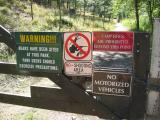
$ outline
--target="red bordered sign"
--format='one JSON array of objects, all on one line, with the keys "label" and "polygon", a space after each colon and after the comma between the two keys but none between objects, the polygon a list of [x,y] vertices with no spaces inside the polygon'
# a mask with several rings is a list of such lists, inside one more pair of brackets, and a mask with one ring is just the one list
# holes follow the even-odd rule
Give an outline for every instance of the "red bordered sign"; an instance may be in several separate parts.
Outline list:
[{"label": "red bordered sign", "polygon": [[68,61],[72,60],[75,61],[91,61],[92,57],[92,44],[91,33],[89,32],[75,32],[73,33],[64,33],[64,59]]},{"label": "red bordered sign", "polygon": [[134,38],[134,33],[132,32],[93,32],[93,39],[94,43],[93,50],[98,51],[107,51],[124,52],[133,52]]}]

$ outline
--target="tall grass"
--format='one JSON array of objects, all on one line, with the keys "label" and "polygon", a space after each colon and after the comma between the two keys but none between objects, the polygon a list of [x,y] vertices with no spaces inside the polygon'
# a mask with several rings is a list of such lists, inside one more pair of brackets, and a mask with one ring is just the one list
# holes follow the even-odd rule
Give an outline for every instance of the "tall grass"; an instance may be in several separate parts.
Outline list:
[{"label": "tall grass", "polygon": [[[150,25],[149,20],[147,16],[141,16],[140,19],[140,23],[139,21],[140,25],[139,23],[140,27],[140,31],[151,32],[151,23]],[[126,19],[122,20],[122,23],[123,25],[128,27],[129,29],[134,31],[135,29],[136,31],[136,20],[134,19],[128,18],[130,19]]]},{"label": "tall grass", "polygon": [[[93,20],[90,18],[86,17],[86,19],[84,22],[83,18],[84,17],[80,15],[70,16],[62,13],[62,21],[59,21],[59,13],[57,9],[52,8],[48,8],[35,4],[33,4],[34,21],[31,18],[30,2],[28,1],[20,1],[12,0],[10,1],[14,1],[14,2],[13,6],[11,3],[13,2],[4,3],[5,0],[0,0],[0,4],[5,6],[5,8],[1,9],[0,10],[0,24],[4,25],[5,26],[7,25],[16,31],[59,31],[59,27],[60,27],[60,31],[102,31],[106,30],[108,31],[113,29],[113,23],[104,22],[101,20]],[[6,16],[6,13],[8,13],[11,15]],[[8,7],[8,6],[12,6],[13,7]]]}]

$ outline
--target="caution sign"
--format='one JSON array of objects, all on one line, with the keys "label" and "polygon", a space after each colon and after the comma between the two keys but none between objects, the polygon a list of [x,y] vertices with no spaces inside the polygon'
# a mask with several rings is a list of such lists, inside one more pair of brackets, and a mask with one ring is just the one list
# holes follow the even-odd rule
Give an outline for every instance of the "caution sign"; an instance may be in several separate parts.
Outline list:
[{"label": "caution sign", "polygon": [[108,72],[100,71],[95,71],[93,75],[92,86],[93,84],[92,89],[93,87],[93,93],[100,94],[112,95],[117,96],[130,96],[131,94],[131,83],[132,79],[131,74],[127,73]]},{"label": "caution sign", "polygon": [[61,33],[53,32],[16,32],[15,34],[16,44],[17,50],[16,48],[17,67],[20,70],[29,71],[40,72],[44,72],[61,73],[62,71],[62,37],[63,37]]},{"label": "caution sign", "polygon": [[64,33],[64,59],[67,61],[73,60],[76,61],[76,60],[81,61],[91,61],[92,57],[92,44],[91,33],[89,32],[73,32],[71,33]]},{"label": "caution sign", "polygon": [[94,44],[93,49],[96,51],[107,51],[122,52],[133,52],[134,35],[134,33],[132,32],[93,32],[93,38]]},{"label": "caution sign", "polygon": [[65,66],[64,64],[65,68],[65,74],[71,76],[91,76],[92,74],[92,63],[88,62],[65,62]]}]

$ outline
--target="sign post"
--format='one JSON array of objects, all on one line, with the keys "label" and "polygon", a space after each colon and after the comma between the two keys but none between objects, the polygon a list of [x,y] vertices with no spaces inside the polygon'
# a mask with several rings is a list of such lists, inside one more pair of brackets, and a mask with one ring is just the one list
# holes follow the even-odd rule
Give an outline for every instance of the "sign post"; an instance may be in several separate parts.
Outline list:
[{"label": "sign post", "polygon": [[155,79],[159,79],[160,77],[160,48],[159,50],[160,42],[160,32],[159,34],[160,30],[160,19],[155,19],[154,25],[153,40],[152,49],[151,64],[151,69],[150,71],[151,75],[150,77]]},{"label": "sign post", "polygon": [[69,33],[64,33],[64,60],[65,74],[69,75],[70,76],[91,76],[92,72],[92,62],[91,64],[92,56],[92,40],[91,33],[89,32],[67,32]]},{"label": "sign post", "polygon": [[147,110],[147,114],[153,116],[159,116],[160,112],[160,48],[159,50],[160,42],[160,18],[158,18],[154,20],[154,24],[153,37],[152,49],[151,60],[150,77],[149,83],[150,89],[148,93],[148,97]]},{"label": "sign post", "polygon": [[16,32],[15,34],[17,50],[16,49],[17,61],[17,68],[20,70],[34,71],[41,72],[48,72],[61,73],[62,69],[62,36],[60,33],[48,32]]}]

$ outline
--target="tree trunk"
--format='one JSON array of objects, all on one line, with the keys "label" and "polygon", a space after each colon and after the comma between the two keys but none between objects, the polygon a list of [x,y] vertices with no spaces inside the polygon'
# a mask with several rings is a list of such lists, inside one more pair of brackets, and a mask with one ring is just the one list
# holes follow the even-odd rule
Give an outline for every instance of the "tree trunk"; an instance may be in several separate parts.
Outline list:
[{"label": "tree trunk", "polygon": [[84,17],[84,21],[85,23],[85,18],[86,6],[86,0],[84,0],[84,7],[83,5],[84,9],[83,11],[84,13],[83,12]]},{"label": "tree trunk", "polygon": [[60,0],[57,0],[57,8],[59,8],[59,3],[60,5],[59,1]]},{"label": "tree trunk", "polygon": [[77,0],[74,0],[74,8],[76,12],[77,6]]},{"label": "tree trunk", "polygon": [[135,4],[135,10],[136,22],[136,30],[139,31],[139,10],[138,5],[139,1],[138,0],[134,0]]},{"label": "tree trunk", "polygon": [[59,7],[58,5],[59,11],[59,32],[61,29],[61,24],[62,20],[61,11],[61,0],[59,0]]},{"label": "tree trunk", "polygon": [[33,0],[31,0],[31,15],[33,21]]},{"label": "tree trunk", "polygon": [[152,6],[153,6],[151,1],[148,1],[148,13],[151,26],[151,30],[153,33],[153,10]]},{"label": "tree trunk", "polygon": [[51,0],[48,0],[48,5],[51,9]]},{"label": "tree trunk", "polygon": [[69,0],[67,0],[67,11],[69,8]]},{"label": "tree trunk", "polygon": [[103,30],[105,28],[104,23],[105,25],[105,21],[106,17],[105,19],[106,13],[106,7],[104,5],[104,17],[102,18],[103,20]]}]

